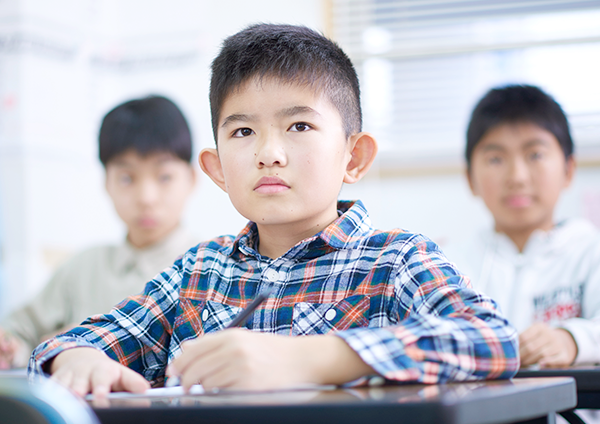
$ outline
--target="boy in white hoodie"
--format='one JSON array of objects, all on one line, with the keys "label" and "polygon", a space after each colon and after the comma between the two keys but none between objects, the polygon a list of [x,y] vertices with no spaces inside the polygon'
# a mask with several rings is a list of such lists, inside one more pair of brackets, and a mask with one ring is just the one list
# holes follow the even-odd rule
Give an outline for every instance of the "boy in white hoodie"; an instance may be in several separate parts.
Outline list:
[{"label": "boy in white hoodie", "polygon": [[493,216],[495,227],[478,234],[477,238],[445,249],[449,257],[472,278],[473,286],[496,300],[507,317],[520,333],[521,366],[559,367],[574,364],[600,362],[600,234],[594,226],[581,218],[555,222],[554,211],[561,192],[571,184],[574,172],[573,145],[564,111],[552,98],[537,87],[514,85],[490,90],[475,107],[468,127],[466,152],[468,180],[473,194],[481,197]]}]

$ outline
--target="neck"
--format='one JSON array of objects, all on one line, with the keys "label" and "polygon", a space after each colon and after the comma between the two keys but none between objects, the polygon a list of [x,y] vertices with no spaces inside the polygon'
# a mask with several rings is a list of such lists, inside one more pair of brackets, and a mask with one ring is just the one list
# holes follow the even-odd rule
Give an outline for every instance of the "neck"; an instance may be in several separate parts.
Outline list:
[{"label": "neck", "polygon": [[495,232],[501,232],[507,235],[509,238],[515,245],[520,253],[522,253],[529,239],[535,230],[548,231],[554,227],[553,220],[543,225],[541,225],[528,228],[510,229],[503,229],[496,225]]},{"label": "neck", "polygon": [[259,245],[258,250],[261,255],[274,259],[278,258],[284,254],[299,242],[320,232],[338,218],[337,208],[331,213],[327,214],[323,218],[309,222],[289,224],[272,225],[263,225],[257,224],[259,236]]},{"label": "neck", "polygon": [[145,231],[129,228],[127,239],[131,245],[139,249],[142,249],[156,244],[160,242],[170,235],[177,227],[179,225],[177,224],[172,227],[165,229],[154,231]]},{"label": "neck", "polygon": [[515,245],[520,253],[522,253],[527,242],[529,238],[533,232],[533,230],[525,232],[521,231],[517,232],[503,231]]}]

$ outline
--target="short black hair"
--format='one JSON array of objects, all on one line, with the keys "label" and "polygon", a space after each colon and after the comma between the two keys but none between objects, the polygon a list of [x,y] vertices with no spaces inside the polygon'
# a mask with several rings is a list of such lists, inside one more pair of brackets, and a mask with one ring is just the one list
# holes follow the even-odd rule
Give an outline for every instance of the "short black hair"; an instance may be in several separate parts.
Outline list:
[{"label": "short black hair", "polygon": [[303,84],[321,90],[328,98],[340,113],[346,137],[361,131],[362,125],[362,117],[358,77],[350,59],[337,44],[315,31],[303,26],[267,24],[255,24],[225,39],[221,51],[212,64],[212,74],[210,86],[210,98],[213,133],[216,142],[220,114],[224,101],[231,92],[253,77],[274,77],[284,82]]},{"label": "short black hair", "polygon": [[509,85],[492,89],[479,101],[472,113],[467,132],[467,141],[465,153],[467,164],[470,169],[473,150],[487,132],[493,128],[503,124],[532,123],[552,133],[558,141],[566,159],[570,158],[575,150],[570,133],[568,121],[564,112],[559,104],[549,95],[536,86],[526,85]]},{"label": "short black hair", "polygon": [[192,152],[192,139],[188,124],[180,109],[169,98],[153,95],[144,98],[131,100],[117,106],[106,114],[102,122],[99,135],[99,159],[105,167],[114,158],[131,149],[142,156],[154,153],[164,152],[169,153],[187,162],[191,162]]}]

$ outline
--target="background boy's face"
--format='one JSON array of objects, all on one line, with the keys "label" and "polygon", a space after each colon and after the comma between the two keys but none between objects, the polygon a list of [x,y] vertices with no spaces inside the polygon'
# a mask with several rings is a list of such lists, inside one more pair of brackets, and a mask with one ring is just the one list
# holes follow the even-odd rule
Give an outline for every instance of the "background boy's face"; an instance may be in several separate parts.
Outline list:
[{"label": "background boy's face", "polygon": [[518,123],[514,124],[502,124],[489,130],[478,143],[473,152],[471,162],[471,169],[468,175],[470,185],[474,195],[481,196],[494,218],[497,232],[529,231],[540,229],[547,230],[553,227],[553,212],[561,191],[569,185],[574,171],[574,162],[571,158],[567,161],[556,137],[548,131],[532,123]]},{"label": "background boy's face", "polygon": [[143,247],[158,242],[176,228],[179,223],[184,205],[195,184],[195,177],[193,169],[188,163],[168,153],[155,153],[145,156],[141,156],[132,149],[111,160],[106,167],[106,187],[118,214],[125,223],[128,229],[128,237],[131,243],[138,247]]},{"label": "background boy's face", "polygon": [[325,96],[319,94],[309,87],[283,83],[276,79],[266,78],[261,81],[252,80],[231,93],[225,101],[219,118],[218,139],[219,160],[224,180],[224,188],[228,193],[233,204],[241,214],[259,225],[299,225],[295,228],[299,233],[310,227],[327,225],[337,217],[337,199],[351,155],[345,136],[340,114]]}]

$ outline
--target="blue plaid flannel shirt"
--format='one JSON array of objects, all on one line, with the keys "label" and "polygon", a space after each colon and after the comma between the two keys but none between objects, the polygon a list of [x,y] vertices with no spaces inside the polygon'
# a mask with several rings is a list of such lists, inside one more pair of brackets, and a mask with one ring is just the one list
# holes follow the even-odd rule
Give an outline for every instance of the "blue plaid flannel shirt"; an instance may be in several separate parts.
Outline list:
[{"label": "blue plaid flannel shirt", "polygon": [[64,350],[79,346],[94,347],[141,374],[154,385],[162,385],[167,364],[181,353],[181,343],[224,328],[260,291],[268,287],[274,290],[246,323],[247,329],[290,336],[334,334],[342,338],[380,375],[391,380],[430,383],[512,377],[519,367],[517,333],[499,313],[491,299],[471,289],[469,281],[446,259],[435,243],[421,235],[399,230],[385,232],[374,230],[362,203],[340,201],[338,205],[340,217],[320,233],[300,242],[281,257],[273,259],[259,255],[257,226],[251,221],[236,238],[225,236],[202,243],[186,252],[182,257],[147,284],[143,292],[125,299],[108,314],[92,316],[74,329],[42,344],[32,354],[30,372],[43,373],[43,364]]}]

